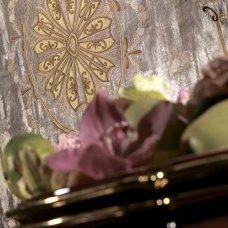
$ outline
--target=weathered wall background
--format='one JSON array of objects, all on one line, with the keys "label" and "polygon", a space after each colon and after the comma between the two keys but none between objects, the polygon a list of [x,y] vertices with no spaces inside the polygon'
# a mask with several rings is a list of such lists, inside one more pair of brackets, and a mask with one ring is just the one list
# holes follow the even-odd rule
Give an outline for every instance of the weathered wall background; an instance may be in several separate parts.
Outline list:
[{"label": "weathered wall background", "polygon": [[[223,14],[228,13],[228,0],[115,0],[91,1],[101,3],[88,21],[92,21],[95,17],[106,17],[110,23],[106,23],[107,28],[105,37],[110,40],[102,50],[96,49],[92,40],[102,39],[102,34],[93,33],[88,39],[93,48],[85,51],[84,55],[90,53],[88,66],[91,71],[86,71],[82,66],[87,64],[78,50],[76,60],[72,53],[75,49],[69,50],[69,40],[73,42],[73,47],[80,49],[80,41],[73,41],[69,38],[72,21],[63,22],[58,18],[64,18],[70,15],[72,20],[79,14],[80,9],[73,11],[64,10],[63,1],[60,9],[49,8],[53,11],[48,11],[48,5],[44,5],[45,0],[0,0],[0,134],[0,144],[2,149],[10,138],[18,133],[32,131],[53,139],[63,131],[70,131],[78,122],[85,106],[84,102],[90,100],[95,92],[95,84],[97,89],[105,91],[114,98],[120,85],[130,85],[133,74],[138,71],[156,74],[168,80],[176,91],[179,87],[190,88],[201,76],[200,71],[201,67],[214,57],[224,53],[226,43],[228,46],[228,16]],[[1,170],[0,171],[0,227],[12,227],[14,222],[7,220],[4,213],[16,206],[16,202],[8,191]],[[102,68],[103,75],[110,77],[110,82],[102,82],[96,78],[94,67],[89,63],[102,56],[107,60],[110,67]],[[65,68],[65,80],[59,82],[60,87],[47,87],[47,81],[57,72],[62,63]],[[46,30],[41,28],[37,18],[39,13],[45,14],[48,21]],[[57,58],[51,62],[49,60],[54,54],[58,55],[58,50],[67,50],[65,60]],[[209,15],[205,14],[202,9],[203,4],[209,6],[216,11],[209,10]],[[71,79],[69,68],[79,76]],[[211,19],[216,19],[216,13],[224,15],[216,22]],[[221,26],[223,35],[219,37],[217,26]],[[40,40],[43,46],[36,50],[35,46]],[[58,35],[53,34],[48,29],[57,29]],[[72,68],[71,62],[75,63],[76,68]],[[54,3],[59,1],[52,0],[48,2]],[[55,42],[59,37],[60,43]],[[40,26],[36,32],[36,25]],[[83,79],[83,70],[86,75]],[[54,44],[61,45],[56,48]],[[90,83],[86,87],[86,81]],[[75,32],[76,37],[80,35]],[[78,23],[76,27],[81,27]]]}]

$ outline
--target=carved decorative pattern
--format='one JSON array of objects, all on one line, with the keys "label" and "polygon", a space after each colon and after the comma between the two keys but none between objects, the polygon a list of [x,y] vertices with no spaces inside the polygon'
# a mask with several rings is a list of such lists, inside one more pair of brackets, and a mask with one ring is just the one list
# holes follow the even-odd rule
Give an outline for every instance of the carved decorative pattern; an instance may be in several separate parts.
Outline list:
[{"label": "carved decorative pattern", "polygon": [[[66,108],[61,110],[68,111],[73,116],[72,111],[77,112],[82,112],[85,107],[93,98],[97,90],[97,86],[112,84],[117,92],[129,66],[128,56],[142,53],[138,50],[132,50],[129,54],[128,49],[128,40],[124,35],[120,19],[121,6],[117,0],[113,1],[101,0],[41,0],[38,7],[34,1],[27,0],[27,13],[22,33],[24,50],[29,72],[29,79],[35,98],[39,100],[42,106],[51,118],[52,122],[63,131],[68,132],[73,130],[64,123],[65,118],[59,118],[56,114],[57,107],[52,111],[52,106],[63,103]],[[31,16],[30,11],[34,12],[34,5],[36,14]],[[28,88],[24,94],[28,94],[29,90]],[[51,103],[47,96],[53,99]],[[115,31],[113,35],[113,27]],[[68,109],[65,105],[68,104]],[[31,36],[31,29],[33,32]]]},{"label": "carved decorative pattern", "polygon": [[[67,96],[67,100],[70,106],[76,111],[82,102],[79,98],[77,90],[78,84],[83,84],[84,92],[85,97],[83,103],[87,103],[91,101],[96,90],[94,80],[95,78],[108,83],[111,69],[116,66],[113,61],[107,57],[103,57],[115,44],[115,40],[111,33],[112,19],[108,17],[97,15],[97,11],[102,1],[100,0],[84,1],[86,0],[78,1],[74,0],[66,1],[67,15],[66,17],[61,9],[59,0],[48,0],[43,13],[38,13],[36,22],[33,27],[38,40],[34,46],[34,49],[38,56],[47,53],[48,58],[39,61],[39,71],[44,74],[48,73],[48,79],[46,83],[46,90],[51,92],[55,100],[64,94]],[[97,17],[93,18],[94,14]]]}]

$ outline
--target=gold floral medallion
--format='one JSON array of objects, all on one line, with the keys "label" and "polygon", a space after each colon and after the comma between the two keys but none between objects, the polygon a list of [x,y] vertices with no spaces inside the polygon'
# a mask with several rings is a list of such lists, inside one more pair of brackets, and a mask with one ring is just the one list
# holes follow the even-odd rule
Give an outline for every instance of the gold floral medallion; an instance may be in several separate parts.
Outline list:
[{"label": "gold floral medallion", "polygon": [[[126,71],[129,67],[128,54],[128,41],[124,34],[120,20],[121,6],[117,0],[44,0],[35,1],[28,0],[25,23],[23,25],[23,39],[25,55],[28,67],[30,84],[35,96],[40,102],[42,106],[57,127],[66,132],[70,132],[74,127],[73,123],[79,121],[80,115],[88,104],[93,98],[96,92],[102,90],[112,97],[116,96]],[[133,51],[133,54],[141,52]]]}]

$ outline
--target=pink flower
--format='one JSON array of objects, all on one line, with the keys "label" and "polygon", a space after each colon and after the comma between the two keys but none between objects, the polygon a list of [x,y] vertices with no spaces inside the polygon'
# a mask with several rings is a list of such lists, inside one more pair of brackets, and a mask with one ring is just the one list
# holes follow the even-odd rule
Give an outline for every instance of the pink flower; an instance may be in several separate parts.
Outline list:
[{"label": "pink flower", "polygon": [[182,90],[181,88],[178,92],[177,102],[182,103],[184,105],[186,105],[190,99],[191,97],[191,93],[187,90],[182,88]]},{"label": "pink flower", "polygon": [[63,150],[74,149],[79,149],[81,147],[81,143],[80,139],[76,133],[71,133],[67,134],[62,134],[60,135],[58,140],[58,144],[54,145],[55,147],[55,152],[58,152]]},{"label": "pink flower", "polygon": [[122,112],[115,104],[115,103],[102,94],[98,94],[88,107],[82,118],[80,128],[80,139],[83,147],[64,150],[47,158],[47,165],[54,170],[62,172],[70,172],[77,171],[96,180],[107,178],[114,176],[118,173],[123,171],[128,172],[140,162],[149,158],[153,152],[156,145],[160,139],[164,131],[171,116],[173,108],[171,103],[167,102],[162,102],[141,119],[136,129],[129,125]]},{"label": "pink flower", "polygon": [[55,153],[51,156],[47,158],[47,162],[50,168],[54,170],[60,170],[64,173],[68,173],[72,171],[72,167],[75,165],[76,161],[76,156],[77,151],[80,151],[82,146],[81,143],[80,139],[76,133],[70,133],[68,134],[61,134],[58,139],[58,144],[54,145],[55,150],[54,148]]}]

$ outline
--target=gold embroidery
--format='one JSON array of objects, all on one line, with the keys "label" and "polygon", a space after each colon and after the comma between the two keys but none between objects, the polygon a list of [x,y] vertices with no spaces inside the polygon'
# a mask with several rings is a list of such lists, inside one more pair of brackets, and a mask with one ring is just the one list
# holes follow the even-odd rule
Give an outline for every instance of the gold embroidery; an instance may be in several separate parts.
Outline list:
[{"label": "gold embroidery", "polygon": [[[79,13],[75,13],[80,1],[73,0],[69,1],[66,1],[66,5],[71,28],[73,27],[73,21],[77,20],[78,26],[74,29],[68,29],[66,23],[67,19],[65,19],[58,0],[47,0],[47,7],[46,11],[49,11],[54,21],[53,21],[43,14],[38,13],[38,22],[34,26],[34,31],[37,33],[38,41],[35,45],[34,50],[39,55],[49,51],[49,52],[59,50],[57,54],[48,54],[49,57],[39,62],[39,72],[44,73],[51,72],[50,77],[47,81],[46,90],[50,91],[53,95],[55,100],[59,98],[62,94],[62,89],[66,80],[66,93],[67,99],[71,107],[76,111],[81,103],[86,103],[90,102],[95,92],[94,76],[103,81],[108,81],[108,73],[113,66],[114,68],[114,63],[108,59],[102,62],[103,58],[98,54],[105,53],[112,48],[115,43],[115,41],[111,33],[112,20],[107,17],[99,17],[90,20],[92,15],[95,14],[100,2],[99,0],[85,1],[81,1]],[[75,89],[73,90],[72,86],[78,87],[76,83],[80,80],[77,78],[77,73],[79,73],[84,91],[86,100],[80,103],[79,99],[74,98],[72,103],[72,94],[76,97],[76,93]],[[95,35],[99,36],[99,39],[93,38]],[[79,72],[73,68],[78,66]],[[49,35],[45,40],[43,35]],[[77,72],[73,77],[72,72]],[[100,62],[95,62],[96,58]],[[103,30],[104,34],[100,34]],[[76,105],[75,99],[78,101]]]},{"label": "gold embroidery", "polygon": [[[28,76],[31,88],[23,94],[27,94],[31,90],[36,98],[50,117],[53,123],[60,129],[65,132],[72,131],[72,122],[81,115],[86,106],[93,98],[97,88],[112,88],[114,96],[118,90],[124,78],[129,65],[128,56],[141,53],[137,50],[128,52],[128,41],[124,34],[119,16],[121,7],[118,1],[100,0],[45,0],[36,7],[37,3],[31,0],[27,0],[27,10],[25,22],[22,28],[22,34],[23,48],[28,67]],[[79,110],[76,116],[73,112]],[[62,115],[64,111],[67,115]]]},{"label": "gold embroidery", "polygon": [[35,44],[34,48],[35,52],[40,53],[41,53],[53,50],[60,49],[64,47],[64,44],[58,41],[54,40],[50,40],[52,39],[48,40],[41,40]]}]

